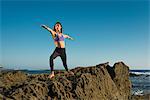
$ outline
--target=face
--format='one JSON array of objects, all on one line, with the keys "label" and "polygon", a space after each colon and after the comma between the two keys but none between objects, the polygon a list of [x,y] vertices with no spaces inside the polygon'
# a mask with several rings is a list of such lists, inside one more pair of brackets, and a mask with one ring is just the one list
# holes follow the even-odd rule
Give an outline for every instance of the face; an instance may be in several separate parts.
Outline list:
[{"label": "face", "polygon": [[61,31],[62,26],[60,24],[56,24],[55,27],[56,31],[62,32]]}]

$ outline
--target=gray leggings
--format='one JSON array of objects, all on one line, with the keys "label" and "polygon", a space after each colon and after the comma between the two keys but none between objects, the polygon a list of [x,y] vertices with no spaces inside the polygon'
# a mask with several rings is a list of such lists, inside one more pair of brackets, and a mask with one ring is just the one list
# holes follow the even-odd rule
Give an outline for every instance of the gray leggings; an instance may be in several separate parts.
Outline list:
[{"label": "gray leggings", "polygon": [[63,63],[64,68],[65,66],[66,71],[68,71],[67,63],[66,52],[65,48],[60,48],[56,47],[56,48],[50,57],[49,61],[51,70],[52,72],[54,69],[54,64],[53,60],[57,57],[60,56],[61,59]]}]

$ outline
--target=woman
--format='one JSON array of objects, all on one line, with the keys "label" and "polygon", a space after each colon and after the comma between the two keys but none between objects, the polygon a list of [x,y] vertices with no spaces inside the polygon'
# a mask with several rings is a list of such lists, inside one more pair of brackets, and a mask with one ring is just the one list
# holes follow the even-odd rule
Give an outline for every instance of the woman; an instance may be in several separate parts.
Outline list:
[{"label": "woman", "polygon": [[54,51],[50,57],[49,61],[51,70],[51,74],[49,75],[49,79],[50,78],[54,77],[54,64],[53,60],[57,57],[60,56],[61,59],[63,63],[64,68],[65,66],[66,71],[68,71],[67,62],[66,54],[65,45],[65,40],[64,42],[65,38],[71,39],[69,40],[73,40],[74,39],[69,36],[62,33],[62,26],[60,22],[56,22],[55,26],[54,24],[54,28],[53,30],[47,26],[46,25],[42,25],[42,27],[48,30],[51,34],[54,40],[54,43],[56,47]]}]

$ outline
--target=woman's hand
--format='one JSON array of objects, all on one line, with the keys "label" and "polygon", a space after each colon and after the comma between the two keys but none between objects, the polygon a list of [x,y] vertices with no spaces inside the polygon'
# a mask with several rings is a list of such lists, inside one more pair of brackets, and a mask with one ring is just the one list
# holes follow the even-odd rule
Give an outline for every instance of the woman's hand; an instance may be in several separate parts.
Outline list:
[{"label": "woman's hand", "polygon": [[52,30],[52,29],[47,26],[43,24],[40,26],[44,28],[50,32],[51,32],[52,36],[55,36],[56,32]]},{"label": "woman's hand", "polygon": [[43,24],[43,25],[40,26],[44,28],[45,28],[46,30],[47,26]]},{"label": "woman's hand", "polygon": [[68,39],[73,40],[75,40],[71,37],[68,37]]}]

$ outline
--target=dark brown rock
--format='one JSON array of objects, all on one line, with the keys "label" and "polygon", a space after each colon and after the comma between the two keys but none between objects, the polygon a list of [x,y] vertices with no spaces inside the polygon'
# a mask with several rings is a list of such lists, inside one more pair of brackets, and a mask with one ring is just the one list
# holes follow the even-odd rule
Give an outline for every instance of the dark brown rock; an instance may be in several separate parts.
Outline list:
[{"label": "dark brown rock", "polygon": [[[56,100],[60,99],[67,100],[77,99],[82,100],[126,100],[130,99],[131,89],[131,83],[129,79],[129,67],[124,64],[123,62],[119,62],[117,63],[112,67],[109,66],[108,62],[106,63],[100,64],[95,66],[85,67],[78,67],[70,71],[74,72],[74,75],[71,75],[64,71],[57,71],[54,78],[52,79],[48,79],[48,74],[44,74],[28,75],[24,73],[20,72],[11,72],[5,73],[0,76],[1,80],[0,85],[0,98],[21,100],[24,99],[49,100],[53,99]],[[7,84],[12,83],[9,85]]]}]

